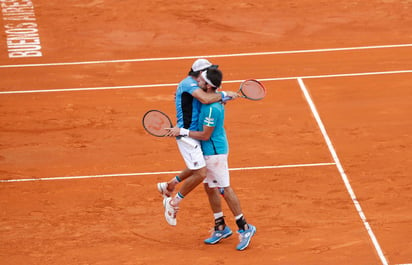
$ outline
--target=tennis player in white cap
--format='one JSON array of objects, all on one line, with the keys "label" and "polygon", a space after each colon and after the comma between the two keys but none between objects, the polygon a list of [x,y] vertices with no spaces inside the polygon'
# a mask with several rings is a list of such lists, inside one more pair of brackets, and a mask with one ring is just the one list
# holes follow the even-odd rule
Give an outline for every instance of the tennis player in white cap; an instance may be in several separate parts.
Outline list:
[{"label": "tennis player in white cap", "polygon": [[[215,220],[214,230],[211,236],[203,241],[207,244],[213,245],[232,235],[232,231],[225,221],[221,203],[221,198],[219,189],[224,196],[224,198],[235,218],[240,240],[236,247],[237,250],[243,250],[248,247],[252,238],[256,232],[256,227],[246,221],[238,198],[235,192],[230,185],[230,177],[228,165],[229,144],[224,126],[225,114],[224,104],[216,102],[211,104],[202,104],[199,119],[199,127],[195,130],[189,130],[175,127],[170,129],[169,135],[174,136],[183,136],[187,135],[193,138],[201,141],[201,147],[206,161],[207,175],[204,181],[204,185]],[[209,68],[201,73],[198,85],[208,93],[215,94],[221,84],[223,75],[219,69],[215,68]]]},{"label": "tennis player in white cap", "polygon": [[[179,208],[178,206],[182,199],[186,196],[206,178],[206,163],[201,148],[199,140],[194,139],[189,136],[185,136],[187,141],[180,141],[181,137],[176,137],[179,150],[186,164],[186,168],[182,170],[180,174],[174,177],[167,182],[162,182],[157,184],[158,191],[162,194],[164,198],[163,202],[165,209],[165,218],[168,223],[173,226],[177,225],[176,215]],[[186,78],[179,83],[175,94],[175,102],[177,122],[177,127],[183,130],[197,130],[201,105],[220,101],[228,95],[234,99],[238,97],[237,92],[229,91],[226,92],[222,91],[218,93],[207,93],[200,88],[198,83],[201,73],[212,67],[217,68],[218,66],[211,63],[206,59],[197,59],[193,64]],[[174,197],[171,197],[176,185],[184,180],[183,184]],[[186,144],[190,142],[193,144]]]}]

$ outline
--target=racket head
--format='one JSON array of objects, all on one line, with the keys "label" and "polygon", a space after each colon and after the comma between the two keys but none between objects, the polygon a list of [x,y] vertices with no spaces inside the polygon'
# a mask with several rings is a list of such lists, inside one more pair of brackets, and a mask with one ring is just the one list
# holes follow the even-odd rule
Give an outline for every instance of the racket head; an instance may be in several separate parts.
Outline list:
[{"label": "racket head", "polygon": [[247,80],[246,80],[241,83],[239,91],[242,95],[244,97],[251,100],[259,100],[263,99],[266,95],[266,89],[262,83],[254,79],[249,79]]},{"label": "racket head", "polygon": [[150,110],[144,114],[142,121],[143,126],[146,131],[150,134],[157,137],[164,137],[169,132],[164,128],[171,128],[173,127],[172,123],[170,119],[166,114],[161,111],[157,110]]}]

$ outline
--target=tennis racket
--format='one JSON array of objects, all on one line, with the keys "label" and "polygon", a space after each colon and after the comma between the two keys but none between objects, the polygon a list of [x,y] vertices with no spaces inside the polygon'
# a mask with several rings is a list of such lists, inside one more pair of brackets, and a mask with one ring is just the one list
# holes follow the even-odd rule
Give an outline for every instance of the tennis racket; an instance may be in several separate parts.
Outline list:
[{"label": "tennis racket", "polygon": [[[146,131],[150,134],[157,137],[165,137],[169,131],[165,128],[172,128],[173,126],[171,120],[168,116],[168,115],[161,111],[157,110],[150,110],[144,114],[142,121],[143,126]],[[196,148],[198,145],[189,140],[184,137],[176,137],[179,139],[194,148]]]},{"label": "tennis racket", "polygon": [[[266,95],[266,89],[262,83],[256,80],[252,79],[249,79],[242,82],[238,91],[241,95],[241,97],[251,100],[257,101],[263,99]],[[231,99],[231,97],[227,96],[222,99],[222,101],[226,101]]]}]

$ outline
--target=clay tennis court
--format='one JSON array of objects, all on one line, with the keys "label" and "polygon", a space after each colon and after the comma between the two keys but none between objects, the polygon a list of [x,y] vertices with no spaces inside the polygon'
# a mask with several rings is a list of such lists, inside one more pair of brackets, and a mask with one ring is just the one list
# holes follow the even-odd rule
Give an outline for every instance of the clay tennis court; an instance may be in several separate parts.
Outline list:
[{"label": "clay tennis court", "polygon": [[[412,184],[410,172],[412,163],[412,89],[412,32],[412,1],[236,1],[224,4],[220,1],[88,1],[2,0],[0,44],[0,265],[57,264],[125,264],[317,264],[412,264]],[[224,74],[223,90],[237,90],[241,81],[250,78],[261,80],[268,90],[267,98],[257,102],[240,99],[226,104],[226,125],[230,146],[231,182],[239,197],[247,220],[258,228],[248,250],[236,252],[237,237],[233,236],[212,247],[203,243],[213,225],[213,218],[203,188],[199,187],[182,202],[176,227],[169,226],[163,218],[162,200],[156,189],[156,182],[168,180],[185,167],[173,139],[152,137],[145,132],[141,124],[142,115],[149,109],[159,109],[174,116],[173,94],[178,82],[184,78],[194,60],[202,56],[217,64]],[[33,49],[35,56],[10,56],[25,49]],[[234,229],[234,220],[225,204],[226,222]],[[29,28],[30,37],[18,35]]]}]

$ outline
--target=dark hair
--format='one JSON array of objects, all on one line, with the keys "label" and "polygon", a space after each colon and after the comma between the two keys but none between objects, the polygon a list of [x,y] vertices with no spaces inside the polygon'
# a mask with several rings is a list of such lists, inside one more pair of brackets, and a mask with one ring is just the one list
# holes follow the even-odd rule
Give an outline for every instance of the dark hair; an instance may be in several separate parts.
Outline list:
[{"label": "dark hair", "polygon": [[189,70],[188,75],[196,78],[199,77],[199,76],[201,72],[202,71],[193,71],[191,68],[190,71]]},{"label": "dark hair", "polygon": [[207,79],[209,79],[214,86],[216,88],[220,87],[222,80],[223,76],[222,72],[218,69],[214,67],[211,67],[207,70],[206,75]]}]

